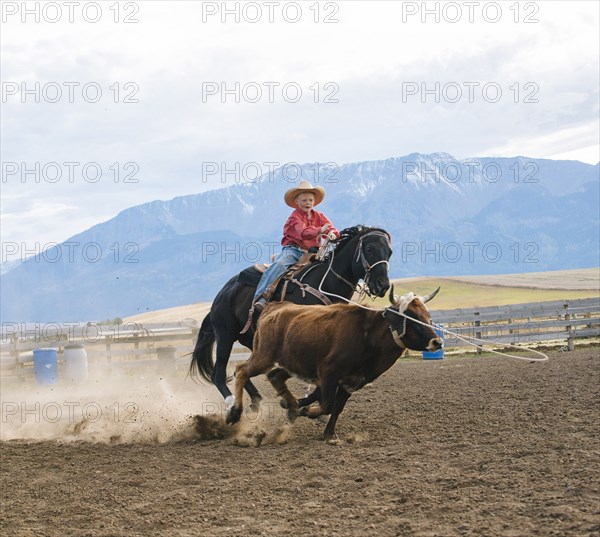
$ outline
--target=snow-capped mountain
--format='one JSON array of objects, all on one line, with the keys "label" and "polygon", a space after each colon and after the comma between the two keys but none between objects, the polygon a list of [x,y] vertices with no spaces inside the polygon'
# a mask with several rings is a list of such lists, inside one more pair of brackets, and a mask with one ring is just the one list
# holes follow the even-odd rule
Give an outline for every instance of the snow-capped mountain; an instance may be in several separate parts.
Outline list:
[{"label": "snow-capped mountain", "polygon": [[207,192],[135,206],[75,236],[52,251],[10,268],[2,277],[2,322],[87,320],[129,315],[138,312],[211,299],[228,278],[249,264],[268,260],[278,248],[282,226],[290,210],[283,202],[283,193],[302,178],[325,188],[328,194],[320,208],[340,229],[358,224],[381,227],[392,234],[394,253],[391,260],[391,276],[482,274],[535,271],[598,266],[599,167],[575,161],[556,161],[523,157],[457,159],[445,153],[414,154],[402,157],[340,165],[308,163],[292,170],[283,168],[254,180]]}]

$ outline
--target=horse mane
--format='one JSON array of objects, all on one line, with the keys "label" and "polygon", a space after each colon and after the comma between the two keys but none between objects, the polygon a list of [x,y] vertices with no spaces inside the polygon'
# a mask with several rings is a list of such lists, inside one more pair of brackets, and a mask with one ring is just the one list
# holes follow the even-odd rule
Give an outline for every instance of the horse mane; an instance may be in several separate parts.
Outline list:
[{"label": "horse mane", "polygon": [[335,251],[338,252],[342,250],[354,237],[366,234],[366,233],[374,231],[379,231],[389,236],[388,232],[381,228],[363,226],[365,225],[358,225],[354,226],[341,230],[339,238],[334,241],[335,247]]}]

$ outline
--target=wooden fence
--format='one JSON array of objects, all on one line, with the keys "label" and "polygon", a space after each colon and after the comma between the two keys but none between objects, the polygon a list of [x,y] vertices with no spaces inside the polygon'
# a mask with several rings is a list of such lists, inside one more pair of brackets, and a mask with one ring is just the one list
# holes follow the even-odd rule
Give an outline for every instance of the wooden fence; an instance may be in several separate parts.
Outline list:
[{"label": "wooden fence", "polygon": [[[18,325],[14,323],[3,323],[0,347],[0,375],[3,380],[33,378],[33,350],[41,348],[53,348],[57,350],[60,365],[65,345],[84,344],[91,368],[124,368],[155,367],[160,363],[172,369],[187,368],[199,328],[198,320],[186,319],[175,323],[127,323],[110,326],[99,324],[57,323]],[[522,304],[494,307],[431,311],[432,320],[462,336],[469,336],[500,343],[501,347],[510,344],[527,346],[541,342],[557,342],[572,351],[575,339],[600,336],[600,298]],[[445,336],[445,349],[464,347],[468,344],[452,336]],[[234,349],[238,359],[246,358],[249,351],[237,344]]]},{"label": "wooden fence", "polygon": [[172,370],[180,367],[184,361],[189,364],[189,353],[191,353],[199,330],[199,323],[191,318],[180,322],[160,323],[128,323],[109,325],[94,323],[40,323],[21,325],[6,322],[2,327],[2,338],[0,344],[0,374],[4,380],[11,377],[26,378],[33,377],[33,350],[43,348],[56,348],[60,367],[65,346],[77,344],[84,346],[90,366],[97,369],[108,368],[128,369],[155,366],[161,362],[170,361]]},{"label": "wooden fence", "polygon": [[[564,341],[569,351],[574,349],[574,339],[600,336],[600,298],[583,299],[542,302],[491,307],[430,311],[433,322],[442,324],[447,328],[461,336],[468,336],[505,344],[519,345],[555,341]],[[461,347],[469,344],[451,336],[445,336],[445,347]]]}]

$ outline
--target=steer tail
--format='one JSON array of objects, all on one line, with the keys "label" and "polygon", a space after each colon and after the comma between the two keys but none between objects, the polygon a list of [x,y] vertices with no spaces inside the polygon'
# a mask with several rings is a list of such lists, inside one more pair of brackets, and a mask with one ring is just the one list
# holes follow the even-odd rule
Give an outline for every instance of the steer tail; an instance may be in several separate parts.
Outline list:
[{"label": "steer tail", "polygon": [[196,344],[193,352],[189,370],[189,374],[192,379],[197,379],[199,375],[207,381],[212,383],[212,375],[214,367],[212,356],[212,352],[215,340],[215,336],[210,314],[210,311],[203,320]]}]

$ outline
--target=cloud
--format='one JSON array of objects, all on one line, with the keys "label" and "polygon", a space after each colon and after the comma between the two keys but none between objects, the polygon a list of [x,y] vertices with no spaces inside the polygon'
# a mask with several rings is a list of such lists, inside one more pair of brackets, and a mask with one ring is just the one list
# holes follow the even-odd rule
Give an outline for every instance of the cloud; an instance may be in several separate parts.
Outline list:
[{"label": "cloud", "polygon": [[580,125],[562,129],[537,137],[521,137],[517,136],[507,141],[507,143],[499,146],[489,148],[486,153],[491,156],[524,155],[536,158],[546,158],[562,160],[580,160],[592,163],[600,162],[599,141],[600,123],[596,121],[590,121]]},{"label": "cloud", "polygon": [[[48,181],[37,175],[3,177],[2,241],[62,240],[133,205],[223,186],[222,174],[202,178],[203,163],[212,162],[232,168],[238,163],[333,161],[339,163],[383,158],[415,152],[446,151],[458,157],[525,154],[535,156],[575,155],[586,162],[597,162],[598,90],[598,4],[589,2],[502,3],[499,22],[487,22],[494,14],[489,2],[476,5],[470,21],[467,3],[373,2],[302,3],[302,18],[296,23],[285,22],[282,10],[289,2],[276,7],[270,24],[264,3],[261,21],[221,23],[221,14],[203,18],[202,10],[222,2],[136,2],[138,24],[124,24],[123,18],[130,13],[121,2],[118,23],[112,21],[116,13],[104,2],[102,21],[87,24],[76,11],[74,23],[24,23],[12,16],[4,25],[1,44],[3,81],[50,89],[58,85],[66,96],[72,83],[74,103],[65,98],[56,103],[10,95],[2,105],[2,161],[30,166],[76,162],[78,171],[95,162],[104,174],[96,183],[80,173],[75,180]],[[235,102],[235,96],[203,95],[207,82],[251,92],[260,87],[264,97],[257,103]],[[302,98],[294,104],[282,91],[286,82],[302,89]],[[462,9],[459,21],[443,20],[457,16],[450,3]],[[97,103],[89,98],[97,87],[103,94]],[[133,165],[137,182],[124,182]],[[424,5],[440,12],[427,14],[421,11]],[[269,82],[273,91],[273,102],[268,102]],[[39,207],[49,207],[42,218]],[[499,88],[502,98],[493,102]]]}]

